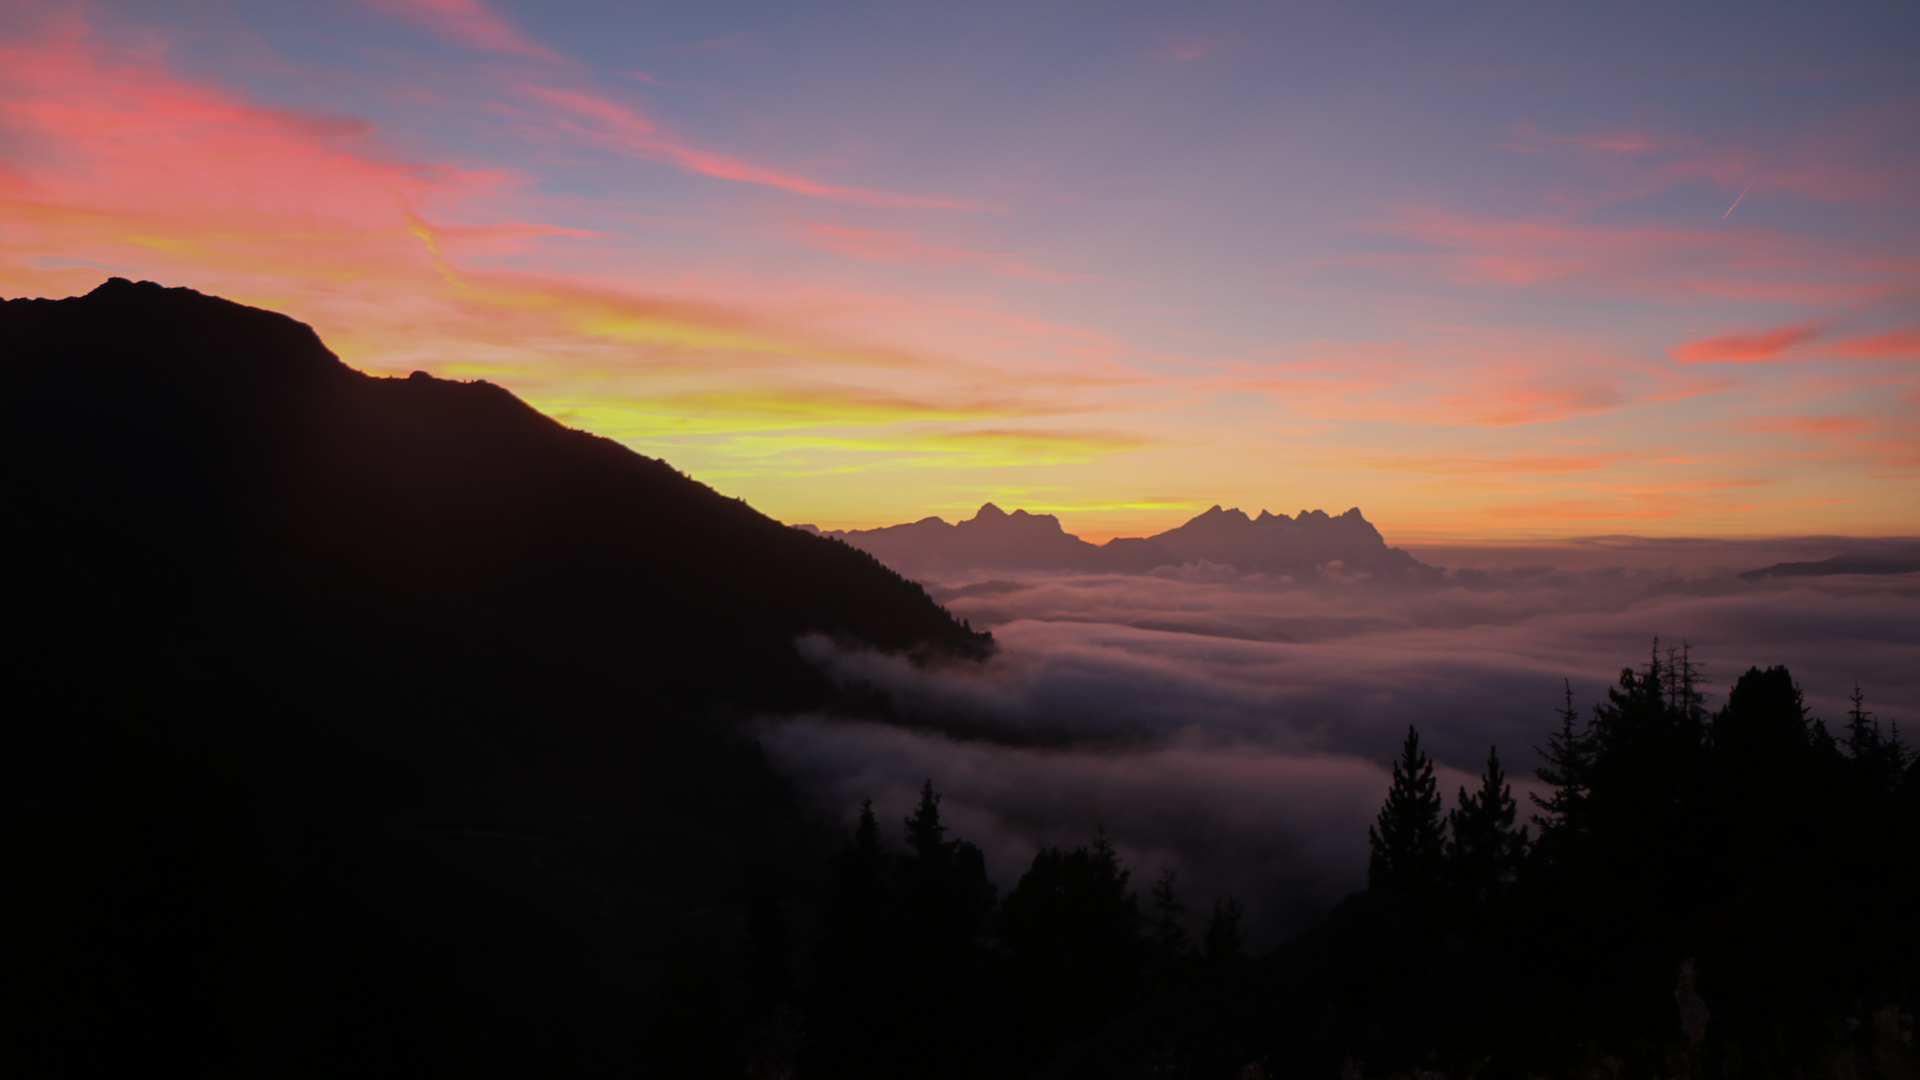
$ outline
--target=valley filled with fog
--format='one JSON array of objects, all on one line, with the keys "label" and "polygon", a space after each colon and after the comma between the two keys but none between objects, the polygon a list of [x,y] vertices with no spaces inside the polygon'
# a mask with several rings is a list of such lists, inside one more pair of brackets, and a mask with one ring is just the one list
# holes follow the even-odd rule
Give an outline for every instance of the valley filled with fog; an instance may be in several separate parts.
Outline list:
[{"label": "valley filled with fog", "polygon": [[1474,781],[1495,745],[1518,793],[1534,788],[1538,754],[1571,685],[1574,706],[1584,718],[1626,665],[1644,666],[1653,647],[1686,647],[1707,672],[1712,706],[1748,666],[1789,666],[1813,714],[1837,729],[1856,681],[1872,710],[1907,727],[1920,692],[1920,575],[1739,576],[1777,562],[1820,559],[1875,543],[1821,538],[1761,543],[1620,541],[1528,548],[1418,549],[1419,559],[1449,569],[1436,579],[1388,583],[1363,576],[1246,574],[1205,562],[1140,574],[957,572],[921,581],[951,612],[994,634],[1000,650],[986,665],[924,664],[811,638],[802,649],[837,680],[881,690],[905,723],[812,714],[764,719],[760,737],[772,758],[822,811],[845,819],[869,796],[891,838],[925,778],[933,780],[954,833],[984,847],[995,882],[1010,889],[1039,846],[1080,845],[1104,827],[1143,890],[1164,866],[1176,869],[1188,907],[1203,911],[1218,896],[1243,900],[1256,946],[1310,924],[1336,899],[1365,885],[1368,828],[1390,781],[1386,767],[1411,723],[1435,756],[1446,797]]}]

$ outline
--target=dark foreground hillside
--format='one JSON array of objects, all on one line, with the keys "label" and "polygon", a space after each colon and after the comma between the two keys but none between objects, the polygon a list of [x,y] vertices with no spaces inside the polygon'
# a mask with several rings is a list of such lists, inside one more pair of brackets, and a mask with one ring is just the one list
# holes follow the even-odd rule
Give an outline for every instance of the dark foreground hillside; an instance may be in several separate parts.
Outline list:
[{"label": "dark foreground hillside", "polygon": [[736,967],[750,896],[777,911],[817,861],[787,794],[727,721],[759,709],[817,707],[834,692],[794,651],[794,638],[815,631],[884,648],[971,657],[990,649],[909,583],[858,551],[787,528],[655,461],[546,419],[495,385],[370,377],[344,367],[303,324],[191,292],[114,280],[82,299],[0,303],[0,544],[11,645],[0,660],[1,974],[10,990],[0,1057],[40,1062],[37,1074],[150,1074],[188,1065],[198,1075],[633,1075],[679,1036],[649,1022],[659,973]]}]

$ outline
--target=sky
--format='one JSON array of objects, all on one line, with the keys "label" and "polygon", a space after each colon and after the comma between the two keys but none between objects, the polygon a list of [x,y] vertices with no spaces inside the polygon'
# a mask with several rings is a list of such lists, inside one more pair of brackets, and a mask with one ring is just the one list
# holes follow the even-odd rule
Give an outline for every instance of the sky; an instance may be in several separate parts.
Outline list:
[{"label": "sky", "polygon": [[0,3],[0,295],[62,297],[118,275],[190,287],[292,314],[364,371],[497,381],[564,422],[618,439],[782,520],[845,529],[968,513],[985,501],[1050,513],[1088,540],[1159,532],[1214,504],[1280,512],[1360,506],[1393,542],[1567,536],[1920,535],[1920,9],[1908,4],[725,3],[524,3],[470,0]]}]

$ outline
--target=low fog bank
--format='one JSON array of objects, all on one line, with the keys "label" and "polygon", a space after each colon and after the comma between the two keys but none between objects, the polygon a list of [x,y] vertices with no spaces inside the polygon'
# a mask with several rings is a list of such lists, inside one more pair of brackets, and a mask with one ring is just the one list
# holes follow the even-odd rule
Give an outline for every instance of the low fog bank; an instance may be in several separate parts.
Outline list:
[{"label": "low fog bank", "polygon": [[1837,728],[1856,680],[1876,712],[1920,732],[1920,574],[1740,581],[1731,574],[1754,563],[1713,548],[1708,566],[1667,558],[1570,570],[1525,564],[1451,570],[1443,587],[1412,589],[1269,578],[1201,564],[1147,575],[1034,575],[928,585],[950,611],[996,633],[1001,652],[981,667],[928,665],[806,641],[805,651],[836,678],[881,691],[909,726],[820,715],[767,721],[762,736],[769,752],[822,808],[845,814],[867,796],[895,834],[922,779],[933,778],[954,833],[982,845],[1001,889],[1011,888],[1038,846],[1078,844],[1104,826],[1144,890],[1163,865],[1178,869],[1188,905],[1201,913],[1217,894],[1241,897],[1259,946],[1306,925],[1334,899],[1365,884],[1366,831],[1388,784],[1386,764],[1413,723],[1439,763],[1447,796],[1476,776],[1494,744],[1522,795],[1568,682],[1584,716],[1626,665],[1643,665],[1656,634],[1664,645],[1687,642],[1720,693],[1749,666],[1790,666],[1813,712]]},{"label": "low fog bank", "polygon": [[1780,563],[1811,562],[1841,556],[1896,558],[1920,555],[1920,537],[1887,537],[1871,538],[1822,535],[1744,539],[1706,538],[1655,538],[1617,535],[1574,538],[1549,542],[1468,543],[1425,541],[1398,541],[1401,547],[1424,562],[1443,567],[1487,570],[1546,565],[1569,571],[1621,568],[1695,577],[1726,577]]}]

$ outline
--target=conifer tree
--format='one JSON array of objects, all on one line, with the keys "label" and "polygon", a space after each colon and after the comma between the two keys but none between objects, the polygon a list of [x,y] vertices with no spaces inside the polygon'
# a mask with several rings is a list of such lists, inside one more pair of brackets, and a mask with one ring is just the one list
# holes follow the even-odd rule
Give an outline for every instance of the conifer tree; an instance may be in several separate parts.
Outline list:
[{"label": "conifer tree", "polygon": [[1014,1064],[1024,1069],[1038,1066],[1058,1046],[1096,1031],[1143,998],[1148,973],[1149,941],[1142,933],[1136,895],[1129,887],[1129,875],[1103,832],[1088,846],[1069,851],[1043,848],[1002,905],[996,937],[1006,953],[1002,976],[1015,1030]]},{"label": "conifer tree", "polygon": [[1165,867],[1151,891],[1150,896],[1153,908],[1153,920],[1149,939],[1156,979],[1164,989],[1177,982],[1193,958],[1194,946],[1185,926],[1186,907],[1178,898],[1176,890],[1177,873],[1172,867]]},{"label": "conifer tree", "polygon": [[1585,833],[1609,850],[1608,858],[1644,865],[1648,859],[1683,859],[1686,848],[1699,838],[1688,833],[1707,795],[1701,772],[1706,763],[1707,729],[1698,715],[1669,698],[1670,668],[1662,662],[1657,642],[1645,670],[1623,669],[1617,687],[1608,690],[1607,701],[1598,706],[1588,731],[1590,756],[1586,760]]},{"label": "conifer tree", "polygon": [[1864,709],[1864,694],[1857,682],[1849,696],[1850,705],[1847,728],[1846,747],[1851,766],[1860,782],[1867,786],[1875,796],[1889,794],[1898,788],[1910,761],[1910,755],[1900,740],[1897,724],[1891,726],[1891,735],[1883,735],[1878,721],[1871,712]]},{"label": "conifer tree", "polygon": [[1531,820],[1540,827],[1543,845],[1557,845],[1587,828],[1586,814],[1594,750],[1591,726],[1578,726],[1579,716],[1573,706],[1570,684],[1566,682],[1564,708],[1556,713],[1561,721],[1559,729],[1550,735],[1546,748],[1535,748],[1546,763],[1535,772],[1539,779],[1553,786],[1553,793],[1545,799],[1535,793],[1529,798],[1544,814],[1535,814]]},{"label": "conifer tree", "polygon": [[946,827],[941,823],[938,810],[941,797],[934,791],[930,778],[924,782],[919,801],[906,820],[906,841],[913,854],[924,861],[935,863],[944,862],[947,856],[945,841]]},{"label": "conifer tree", "polygon": [[1216,900],[1205,927],[1203,937],[1203,958],[1206,964],[1213,966],[1241,959],[1244,955],[1244,938],[1241,923],[1244,909],[1237,898],[1229,898],[1223,901]]},{"label": "conifer tree", "polygon": [[899,1056],[886,1037],[892,1025],[890,1013],[899,1001],[894,988],[905,976],[895,962],[898,915],[871,800],[862,800],[853,834],[831,865],[831,879],[813,955],[814,990],[808,1004],[808,1036],[802,1051],[802,1074],[859,1080],[878,1080],[889,1075]]},{"label": "conifer tree", "polygon": [[1400,758],[1392,765],[1392,784],[1375,826],[1369,829],[1370,850],[1369,889],[1415,893],[1429,891],[1438,883],[1444,855],[1444,840],[1441,815],[1442,807],[1431,759],[1420,749],[1417,731],[1410,725]]},{"label": "conifer tree", "polygon": [[981,849],[963,840],[949,840],[939,814],[940,797],[928,779],[913,813],[905,820],[907,851],[897,862],[900,919],[896,958],[904,977],[894,985],[895,1034],[902,1046],[943,1048],[915,1066],[925,1077],[968,1076],[980,1071],[986,1047],[976,1034],[985,1023],[986,961],[983,934],[995,901],[995,890],[986,873]]},{"label": "conifer tree", "polygon": [[1480,790],[1470,794],[1463,786],[1458,792],[1458,806],[1448,814],[1449,837],[1446,847],[1449,878],[1471,898],[1485,900],[1514,879],[1525,856],[1528,841],[1526,828],[1514,829],[1517,808],[1495,750],[1491,747]]}]

